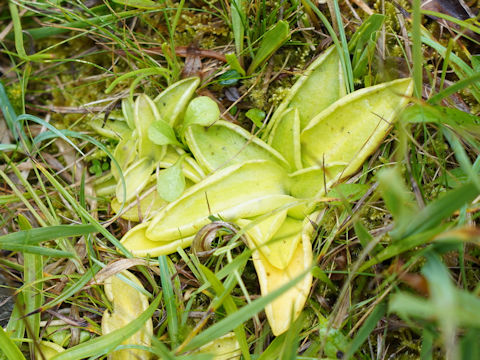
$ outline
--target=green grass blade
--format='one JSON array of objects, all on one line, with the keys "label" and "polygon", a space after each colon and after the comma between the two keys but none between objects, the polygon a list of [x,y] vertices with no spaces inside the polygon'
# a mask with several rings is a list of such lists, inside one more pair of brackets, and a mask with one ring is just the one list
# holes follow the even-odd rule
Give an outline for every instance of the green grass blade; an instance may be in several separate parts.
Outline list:
[{"label": "green grass blade", "polygon": [[99,264],[93,264],[74,284],[65,288],[59,296],[57,296],[52,300],[48,302],[43,306],[41,310],[44,311],[49,309],[65,301],[72,296],[82,290],[85,285],[90,281],[101,268]]},{"label": "green grass blade", "polygon": [[[100,26],[106,26],[113,22],[117,22],[122,19],[126,19],[133,16],[138,15],[138,10],[131,10],[122,12],[100,16],[93,17],[89,19],[67,22],[60,24],[62,26],[46,26],[39,28],[25,29],[24,31],[30,35],[34,41],[62,34],[72,31],[72,29],[87,29],[97,25]],[[11,38],[11,36],[7,36],[7,38]]]},{"label": "green grass blade", "polygon": [[157,309],[160,303],[161,297],[158,295],[145,311],[136,319],[131,322],[127,325],[112,332],[98,337],[68,349],[65,351],[55,356],[50,360],[78,360],[92,356],[100,356],[111,352],[122,342],[136,333],[153,314]]},{"label": "green grass blade", "polygon": [[236,53],[240,60],[243,52],[244,36],[245,31],[244,24],[245,19],[246,21],[245,10],[245,5],[244,0],[232,0],[230,6],[231,13],[232,29],[234,38]]},{"label": "green grass blade", "polygon": [[435,95],[431,97],[428,101],[431,104],[438,104],[442,100],[451,95],[467,87],[480,81],[480,72],[467,76],[467,77],[461,80],[456,82],[445,89],[439,92]]},{"label": "green grass blade", "polygon": [[[226,289],[221,282],[215,275],[215,274],[206,267],[200,264],[200,268],[208,281],[209,281],[216,294],[220,298],[224,297],[223,305],[228,315],[231,315],[238,311],[237,307],[230,293],[236,283],[235,276],[230,277],[227,279],[232,279],[232,286],[227,286]],[[238,342],[242,351],[243,357],[244,359],[249,360],[250,356],[245,330],[242,324],[234,329],[234,331]]]},{"label": "green grass blade", "polygon": [[[29,344],[31,358],[32,356],[33,359],[36,345],[35,342],[39,341],[40,327],[40,313],[32,313],[40,308],[43,303],[43,298],[42,294],[43,290],[43,284],[42,280],[43,276],[43,260],[41,255],[33,254],[28,252],[24,254],[24,265],[23,280],[25,285],[22,289],[25,301],[25,310],[28,315],[25,319],[26,323],[27,336],[35,341],[30,343]],[[25,231],[31,230],[31,225],[23,215],[18,215],[18,224],[20,228]]]},{"label": "green grass blade", "polygon": [[161,279],[162,289],[164,301],[166,309],[167,315],[168,330],[171,343],[173,348],[177,346],[178,342],[178,317],[176,309],[176,299],[171,281],[171,274],[168,269],[167,256],[160,256],[158,259]]},{"label": "green grass blade", "polygon": [[[347,76],[348,72],[348,67],[347,60],[350,65],[351,70],[351,64],[349,54],[348,55],[348,59],[345,58],[345,52],[342,45],[335,32],[328,20],[325,16],[317,7],[311,0],[305,0],[305,1],[320,19],[326,28],[334,43],[337,49],[345,76],[345,87],[348,93],[349,92],[353,91],[353,78]],[[348,52],[348,46],[347,49]]]},{"label": "green grass blade", "polygon": [[338,29],[341,42],[341,49],[344,55],[340,57],[343,58],[343,64],[347,82],[346,83],[348,92],[354,92],[354,81],[352,65],[348,48],[348,43],[346,39],[345,31],[343,25],[341,10],[340,11],[338,0],[333,1],[335,15],[338,26]]},{"label": "green grass blade", "polygon": [[344,357],[346,359],[350,359],[356,352],[365,341],[371,333],[375,328],[379,320],[385,315],[387,308],[386,303],[381,303],[375,307],[375,308],[358,331],[351,343],[350,347]]},{"label": "green grass blade", "polygon": [[404,232],[400,232],[392,231],[392,236],[396,238],[401,238],[406,237],[429,230],[436,226],[453,214],[457,210],[464,205],[474,200],[479,195],[480,191],[474,183],[470,182],[469,183],[462,185],[457,188],[450,191],[440,198],[429,204],[417,214],[413,217],[411,222],[409,223]]},{"label": "green grass blade", "polygon": [[10,360],[25,360],[25,358],[21,351],[19,349],[15,344],[9,337],[3,328],[0,325],[0,351]]},{"label": "green grass blade", "polygon": [[264,309],[266,305],[295,285],[297,283],[308,273],[309,269],[274,291],[265,296],[255,300],[249,304],[243,307],[235,313],[213,325],[192,339],[183,349],[185,351],[192,350],[202,346],[224,335],[228,332],[240,325]]},{"label": "green grass blade", "polygon": [[14,31],[15,47],[18,54],[24,61],[28,57],[24,48],[22,28],[20,18],[17,7],[15,3],[9,0],[9,5],[10,13],[13,24]]},{"label": "green grass blade", "polygon": [[374,265],[382,262],[393,257],[410,250],[416,247],[427,244],[433,241],[434,237],[446,229],[446,225],[441,227],[438,227],[428,231],[403,238],[399,241],[393,243],[377,254],[371,259],[366,262],[359,268],[358,272],[362,272]]},{"label": "green grass blade", "polygon": [[287,22],[282,20],[278,22],[275,26],[266,32],[253,59],[251,64],[248,69],[247,74],[252,74],[257,68],[265,63],[286,41],[290,39],[290,33],[289,26]]},{"label": "green grass blade", "polygon": [[414,90],[414,95],[418,98],[422,99],[423,79],[423,57],[421,35],[421,0],[413,0],[412,5],[412,51]]},{"label": "green grass blade", "polygon": [[57,226],[53,226],[20,231],[1,236],[0,237],[0,248],[4,245],[22,244],[29,245],[38,244],[42,242],[52,240],[57,238],[75,236],[81,236],[89,234],[96,231],[96,228],[92,225],[59,225]]},{"label": "green grass blade", "polygon": [[52,249],[44,247],[38,246],[21,245],[11,244],[7,244],[0,247],[4,250],[20,252],[31,255],[52,257],[59,258],[64,258],[62,257],[71,258],[75,258],[76,254],[67,251]]}]

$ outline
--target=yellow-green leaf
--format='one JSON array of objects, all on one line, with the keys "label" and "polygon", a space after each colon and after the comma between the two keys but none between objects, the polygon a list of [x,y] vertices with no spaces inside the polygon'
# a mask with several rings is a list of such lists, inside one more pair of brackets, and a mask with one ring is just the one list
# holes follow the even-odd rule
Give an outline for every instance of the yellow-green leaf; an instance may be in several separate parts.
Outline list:
[{"label": "yellow-green leaf", "polygon": [[266,161],[256,160],[230,166],[213,174],[189,189],[177,200],[170,204],[156,215],[147,230],[147,237],[152,240],[159,241],[169,241],[189,236],[196,233],[202,227],[208,223],[210,215],[218,216],[226,220],[251,217],[265,213],[282,205],[292,201],[291,197],[286,194],[286,187],[284,182],[286,178],[285,170],[275,163]]},{"label": "yellow-green leaf", "polygon": [[152,173],[154,169],[154,163],[150,158],[144,157],[131,165],[125,172],[124,175],[126,186],[126,194],[124,194],[124,190],[121,182],[118,183],[116,189],[116,195],[119,202],[127,202],[131,200],[140,193],[143,189],[150,181],[152,177]]},{"label": "yellow-green leaf", "polygon": [[352,174],[379,145],[390,129],[396,115],[407,103],[413,89],[412,79],[401,79],[356,91],[344,97],[332,105],[313,119],[301,134],[302,158],[304,166],[322,165],[328,167],[332,164],[339,163],[348,163],[341,176],[343,178]]},{"label": "yellow-green leaf", "polygon": [[185,248],[191,245],[195,235],[180,239],[166,242],[160,241],[153,241],[146,237],[145,232],[150,223],[146,222],[141,224],[140,224],[128,231],[121,240],[121,243],[135,256],[147,256],[154,257],[174,253],[179,248]]},{"label": "yellow-green leaf", "polygon": [[212,172],[223,167],[251,160],[267,160],[276,162],[288,169],[289,165],[280,153],[258,138],[237,125],[223,121],[219,121],[209,127],[205,127],[198,125],[193,125],[186,129],[185,137],[190,149],[200,165],[208,172]]},{"label": "yellow-green leaf", "polygon": [[294,108],[289,109],[282,115],[274,126],[269,141],[270,145],[280,153],[289,163],[292,169],[302,169],[300,139],[300,121],[298,109]]},{"label": "yellow-green leaf", "polygon": [[[105,311],[102,318],[102,332],[104,335],[123,327],[139,317],[148,307],[149,304],[146,296],[126,282],[115,275],[108,278],[105,282],[105,293],[107,297],[113,304],[113,312]],[[131,337],[123,342],[124,345],[128,344],[149,346],[151,342],[151,336],[153,336],[153,327],[152,320],[148,319],[141,329]],[[150,353],[144,350],[132,349],[124,349],[116,351],[109,355],[109,359],[114,360],[145,360],[150,358]],[[125,270],[120,273],[139,287],[143,289],[141,282],[129,271]]]},{"label": "yellow-green leaf", "polygon": [[154,99],[156,105],[160,114],[161,118],[173,127],[177,126],[178,121],[182,118],[187,105],[194,93],[200,82],[199,77],[192,77],[176,82],[170,86]]}]

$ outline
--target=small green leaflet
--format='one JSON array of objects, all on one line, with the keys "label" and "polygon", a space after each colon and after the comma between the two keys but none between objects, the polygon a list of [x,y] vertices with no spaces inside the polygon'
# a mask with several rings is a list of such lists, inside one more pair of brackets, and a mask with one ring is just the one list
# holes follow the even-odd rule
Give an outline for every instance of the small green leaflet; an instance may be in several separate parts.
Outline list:
[{"label": "small green leaflet", "polygon": [[158,145],[177,145],[181,146],[181,145],[176,138],[173,128],[166,122],[160,119],[152,123],[149,128],[148,134],[148,138],[154,143]]},{"label": "small green leaflet", "polygon": [[255,108],[248,110],[245,115],[248,118],[259,128],[263,126],[263,119],[264,121],[266,115],[265,112],[259,109]]},{"label": "small green leaflet", "polygon": [[191,100],[186,110],[184,118],[184,126],[187,127],[188,125],[195,124],[206,126],[211,125],[220,118],[220,111],[218,106],[216,102],[210,98],[206,96],[201,96]]},{"label": "small green leaflet", "polygon": [[163,199],[168,202],[174,201],[180,197],[184,191],[186,185],[185,181],[185,177],[182,171],[182,164],[183,160],[186,155],[182,155],[175,164],[168,168],[159,171],[157,177],[157,189],[159,196]]},{"label": "small green leaflet", "polygon": [[241,65],[235,53],[226,53],[225,56],[228,64],[233,71],[237,71],[241,76],[245,76],[246,75],[245,71]]}]

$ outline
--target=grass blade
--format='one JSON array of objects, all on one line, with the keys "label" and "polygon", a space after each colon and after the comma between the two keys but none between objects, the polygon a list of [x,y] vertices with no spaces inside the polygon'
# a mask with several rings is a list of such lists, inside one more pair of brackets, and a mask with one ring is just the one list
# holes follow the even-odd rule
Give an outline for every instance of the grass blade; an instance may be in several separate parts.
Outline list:
[{"label": "grass blade", "polygon": [[252,74],[257,68],[265,63],[274,53],[277,50],[283,45],[283,43],[290,39],[290,32],[288,23],[285,21],[279,21],[275,26],[266,32],[261,42],[258,50],[253,59],[251,64],[248,69],[247,74]]},{"label": "grass blade", "polygon": [[9,337],[3,328],[0,325],[0,351],[10,360],[25,360],[25,358],[21,351],[19,349],[15,344]]},{"label": "grass blade", "polygon": [[392,236],[396,238],[401,238],[411,236],[431,229],[453,214],[453,212],[457,210],[464,205],[474,200],[479,195],[480,191],[474,183],[470,182],[469,183],[462,185],[457,188],[450,191],[440,198],[428,205],[412,218],[412,221],[409,223],[404,232],[391,231]]},{"label": "grass blade", "polygon": [[354,338],[344,358],[346,359],[350,359],[365,341],[374,329],[379,320],[385,315],[387,308],[386,303],[381,303],[377,305],[373,311],[361,327]]},{"label": "grass blade", "polygon": [[[230,293],[233,287],[228,285],[226,289],[220,280],[216,277],[214,273],[204,266],[200,264],[200,268],[208,281],[209,281],[216,294],[218,298],[224,298],[223,305],[228,315],[231,315],[238,311],[237,307]],[[240,325],[234,329],[237,340],[239,342],[241,350],[242,350],[243,358],[247,360],[250,359],[250,355],[247,342],[244,326]],[[231,276],[226,280],[233,279],[233,285],[235,284],[235,276]]]},{"label": "grass blade", "polygon": [[165,256],[161,256],[158,258],[161,280],[163,296],[167,313],[168,330],[172,348],[177,346],[178,342],[178,321],[176,307],[176,299],[171,281],[171,275],[168,268],[167,257]]},{"label": "grass blade", "polygon": [[92,356],[98,356],[112,352],[119,344],[136,333],[153,314],[157,309],[160,303],[161,297],[157,296],[149,306],[139,317],[123,327],[106,334],[73,347],[53,357],[51,360],[78,360]]},{"label": "grass blade", "polygon": [[183,349],[185,351],[192,350],[204,345],[225,334],[240,325],[245,321],[249,319],[256,314],[263,310],[266,305],[282,294],[303,279],[310,269],[309,269],[274,291],[265,296],[255,300],[249,304],[243,307],[235,313],[213,325],[192,339]]},{"label": "grass blade", "polygon": [[88,224],[90,225],[62,225],[46,227],[20,231],[1,236],[0,237],[0,248],[6,245],[32,245],[62,237],[81,236],[89,234],[96,231],[95,226]]}]

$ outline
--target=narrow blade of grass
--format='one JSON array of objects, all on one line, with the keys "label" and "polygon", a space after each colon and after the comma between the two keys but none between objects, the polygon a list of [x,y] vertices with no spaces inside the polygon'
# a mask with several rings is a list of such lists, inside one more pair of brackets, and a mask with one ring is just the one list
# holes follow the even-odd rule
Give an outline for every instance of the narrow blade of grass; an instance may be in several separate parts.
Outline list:
[{"label": "narrow blade of grass", "polygon": [[168,268],[167,260],[167,256],[160,256],[158,259],[161,279],[162,289],[164,301],[167,313],[167,317],[168,329],[170,340],[173,348],[177,346],[178,342],[178,320],[176,308],[176,298],[173,289],[171,281],[171,275]]},{"label": "narrow blade of grass", "polygon": [[3,328],[0,325],[0,351],[10,360],[25,360],[25,358],[21,351],[19,349],[15,344],[10,338]]},{"label": "narrow blade of grass", "polygon": [[[37,340],[38,342],[40,331],[40,313],[32,313],[40,308],[43,303],[43,295],[42,297],[43,287],[42,279],[43,277],[43,260],[40,254],[26,253],[24,253],[24,272],[23,274],[25,286],[22,291],[24,295],[25,303],[25,310],[28,315],[25,319],[27,334],[35,342],[29,343],[30,354],[33,359]],[[31,230],[31,225],[25,217],[19,214],[18,223],[20,228],[25,231]]]},{"label": "narrow blade of grass", "polygon": [[[217,296],[218,297],[224,297],[223,305],[228,315],[231,315],[238,311],[237,307],[230,293],[232,289],[228,287],[226,289],[219,279],[215,275],[214,273],[204,266],[200,264],[200,268],[208,281],[209,281]],[[245,330],[243,325],[238,325],[234,330],[242,352],[244,359],[250,359],[249,347],[248,347]],[[236,279],[233,276],[232,279]]]},{"label": "narrow blade of grass", "polygon": [[6,245],[32,245],[62,237],[81,236],[89,234],[96,231],[96,229],[93,225],[87,224],[89,225],[62,225],[45,227],[19,231],[14,233],[11,233],[6,235],[0,236],[0,248]]},{"label": "narrow blade of grass", "polygon": [[352,341],[348,350],[344,358],[349,360],[356,352],[365,341],[374,329],[379,320],[385,315],[387,308],[386,303],[381,303],[376,306],[374,310],[366,320],[357,333]]},{"label": "narrow blade of grass", "polygon": [[195,337],[187,344],[183,348],[184,351],[192,350],[208,343],[232,330],[264,309],[264,307],[299,282],[310,270],[309,269],[274,291],[265,296],[255,300],[242,308],[233,314],[223,319],[210,327]]},{"label": "narrow blade of grass", "polygon": [[474,183],[470,182],[469,183],[462,185],[457,188],[450,191],[440,198],[429,204],[411,219],[412,220],[406,228],[404,232],[400,232],[392,231],[392,236],[399,238],[406,237],[429,230],[436,226],[453,214],[457,210],[464,205],[474,200],[479,195],[480,191]]},{"label": "narrow blade of grass", "polygon": [[53,357],[51,360],[78,360],[92,356],[97,357],[111,352],[122,342],[136,333],[153,314],[157,309],[160,303],[161,297],[157,296],[143,313],[136,319],[131,322],[127,325],[112,332],[93,339],[68,349],[65,351]]},{"label": "narrow blade of grass", "polygon": [[290,39],[290,32],[288,23],[285,21],[279,21],[275,26],[266,32],[262,40],[261,40],[259,48],[254,57],[251,64],[248,69],[247,74],[252,74],[257,68],[265,63],[286,41]]}]

